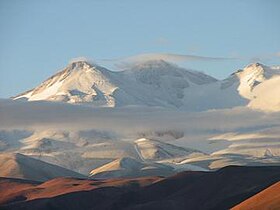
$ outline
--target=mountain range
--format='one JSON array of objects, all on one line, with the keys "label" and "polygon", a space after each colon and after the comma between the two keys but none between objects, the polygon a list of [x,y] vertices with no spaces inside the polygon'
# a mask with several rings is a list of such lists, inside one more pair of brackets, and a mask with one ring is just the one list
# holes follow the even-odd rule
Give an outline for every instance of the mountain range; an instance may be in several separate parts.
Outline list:
[{"label": "mountain range", "polygon": [[83,60],[70,63],[66,68],[51,77],[33,89],[13,97],[14,100],[21,100],[36,101],[40,100],[53,101],[81,104],[81,103],[91,105],[95,107],[111,107],[136,106],[153,106],[177,109],[189,111],[203,111],[211,109],[219,109],[230,108],[238,106],[247,106],[251,108],[267,111],[280,111],[279,87],[280,75],[280,66],[269,67],[259,63],[254,63],[247,66],[243,70],[238,70],[223,80],[218,80],[204,73],[192,70],[185,69],[162,60],[152,60],[133,64],[128,66],[120,71],[112,71],[98,65]]}]

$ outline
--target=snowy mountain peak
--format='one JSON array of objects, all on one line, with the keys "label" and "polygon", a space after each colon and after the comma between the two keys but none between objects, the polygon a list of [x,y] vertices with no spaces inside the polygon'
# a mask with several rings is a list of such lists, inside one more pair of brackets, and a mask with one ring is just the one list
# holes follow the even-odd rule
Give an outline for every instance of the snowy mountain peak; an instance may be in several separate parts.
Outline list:
[{"label": "snowy mountain peak", "polygon": [[84,60],[80,60],[76,61],[70,62],[64,70],[65,71],[69,72],[82,71],[88,72],[90,71],[95,72],[93,71],[100,72],[105,72],[109,71],[109,70],[105,68],[100,66],[95,63]]},{"label": "snowy mountain peak", "polygon": [[241,77],[239,76],[252,73],[256,72],[263,73],[264,73],[265,65],[264,65],[260,63],[252,63],[246,66],[242,69],[239,69],[232,73],[231,76]]},{"label": "snowy mountain peak", "polygon": [[243,76],[247,75],[251,75],[251,77],[256,77],[254,78],[261,77],[265,79],[268,79],[275,75],[278,75],[279,73],[279,69],[267,66],[263,64],[259,63],[254,63],[247,65],[244,69],[238,72],[237,75]]},{"label": "snowy mountain peak", "polygon": [[260,84],[266,80],[269,79],[274,76],[280,74],[280,71],[275,70],[269,67],[259,63],[254,63],[247,65],[242,71],[238,71],[236,74],[240,81],[240,86],[239,84],[238,90],[241,96],[248,99],[252,99],[254,98],[253,89]]},{"label": "snowy mountain peak", "polygon": [[107,75],[110,71],[104,68],[97,65],[93,65],[86,61],[76,61],[72,62],[63,70],[54,75],[42,83],[37,87],[29,91],[14,97],[15,100],[20,99],[24,99],[30,101],[44,100],[55,101],[60,101],[72,103],[91,102],[96,102],[95,98],[99,98],[98,102],[98,106],[111,106],[114,102],[110,98],[110,94],[114,91],[116,87],[112,84],[111,84]]},{"label": "snowy mountain peak", "polygon": [[[145,84],[151,84],[156,83],[157,86],[160,86],[160,80],[164,80],[168,79],[168,81],[164,81],[165,85],[173,81],[173,79],[180,80],[185,80],[182,82],[176,81],[176,83],[184,83],[184,86],[188,86],[191,84],[199,85],[204,84],[215,82],[218,80],[214,78],[201,72],[183,68],[180,67],[175,64],[167,62],[163,60],[147,60],[149,61],[135,63],[127,68],[125,69],[126,73],[131,73],[135,75],[137,79]],[[177,86],[176,84],[173,85]]]},{"label": "snowy mountain peak", "polygon": [[244,76],[244,74],[248,75],[249,74],[253,74],[252,77],[253,75],[256,76],[262,76],[260,75],[264,76],[265,72],[267,69],[268,68],[264,65],[259,63],[254,63],[247,65],[243,70],[243,71],[238,74],[243,74]]},{"label": "snowy mountain peak", "polygon": [[245,68],[255,68],[262,67],[262,69],[265,65],[257,62],[256,63],[252,63],[246,66]]},{"label": "snowy mountain peak", "polygon": [[70,69],[77,70],[87,69],[93,67],[92,64],[88,63],[90,62],[84,61],[74,61],[72,62],[68,65],[69,70]]}]

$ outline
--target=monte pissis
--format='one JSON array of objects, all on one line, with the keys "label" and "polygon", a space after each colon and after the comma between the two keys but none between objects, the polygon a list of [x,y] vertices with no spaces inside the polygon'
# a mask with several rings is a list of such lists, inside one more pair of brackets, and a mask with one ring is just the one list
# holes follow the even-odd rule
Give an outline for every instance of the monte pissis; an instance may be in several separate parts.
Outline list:
[{"label": "monte pissis", "polygon": [[269,67],[258,63],[254,63],[247,66],[243,69],[235,72],[225,79],[219,80],[198,71],[188,70],[162,60],[156,60],[154,61],[147,61],[130,65],[121,71],[111,71],[105,68],[86,61],[78,61],[70,63],[65,69],[52,76],[35,88],[13,97],[14,100],[21,100],[36,101],[40,100],[65,102],[70,103],[85,103],[97,107],[116,107],[132,105],[143,106],[154,106],[184,110],[189,111],[202,111],[212,109],[219,109],[230,108],[238,106],[246,106],[256,109],[267,111],[280,111],[280,66]]}]

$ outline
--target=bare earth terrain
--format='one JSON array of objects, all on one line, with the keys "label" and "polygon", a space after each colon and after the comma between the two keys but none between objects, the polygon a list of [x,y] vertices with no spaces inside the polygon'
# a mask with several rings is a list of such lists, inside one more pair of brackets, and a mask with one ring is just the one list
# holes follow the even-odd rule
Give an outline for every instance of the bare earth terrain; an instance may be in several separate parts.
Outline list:
[{"label": "bare earth terrain", "polygon": [[[134,179],[117,179],[95,180],[71,178],[58,178],[50,180],[46,182],[37,182],[17,179],[1,178],[0,184],[1,204],[1,209],[5,210],[10,209],[46,209],[50,210],[67,209],[82,209],[86,210],[95,209],[191,209],[228,209],[234,207],[233,209],[249,209],[246,207],[259,207],[256,209],[266,209],[271,206],[275,209],[279,208],[279,187],[280,173],[280,167],[251,167],[229,166],[213,172],[194,172],[196,171],[183,172],[167,178],[154,177],[150,177]],[[264,200],[260,201],[258,198],[261,194]],[[269,196],[273,193],[274,197]]]}]

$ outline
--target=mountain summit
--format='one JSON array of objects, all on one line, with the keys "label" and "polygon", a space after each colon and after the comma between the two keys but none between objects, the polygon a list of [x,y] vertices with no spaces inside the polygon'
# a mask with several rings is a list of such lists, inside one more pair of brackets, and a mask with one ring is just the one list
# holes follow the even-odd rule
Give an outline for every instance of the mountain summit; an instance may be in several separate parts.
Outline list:
[{"label": "mountain summit", "polygon": [[110,81],[108,76],[111,72],[104,68],[97,65],[90,64],[89,62],[83,61],[77,61],[71,63],[63,70],[52,76],[45,81],[37,87],[31,90],[17,96],[13,99],[25,99],[31,101],[43,100],[54,101],[59,101],[72,103],[93,102],[91,103],[97,102],[96,106],[97,105],[103,105],[114,106],[113,101],[110,96],[116,88]]},{"label": "mountain summit", "polygon": [[277,71],[277,69],[271,68],[262,64],[258,63],[254,63],[247,66],[242,70],[236,73],[236,75],[239,79],[240,81],[240,85],[238,88],[238,90],[241,96],[248,99],[252,99],[255,97],[253,92],[254,88],[266,80],[276,75],[280,75],[280,71]]}]

